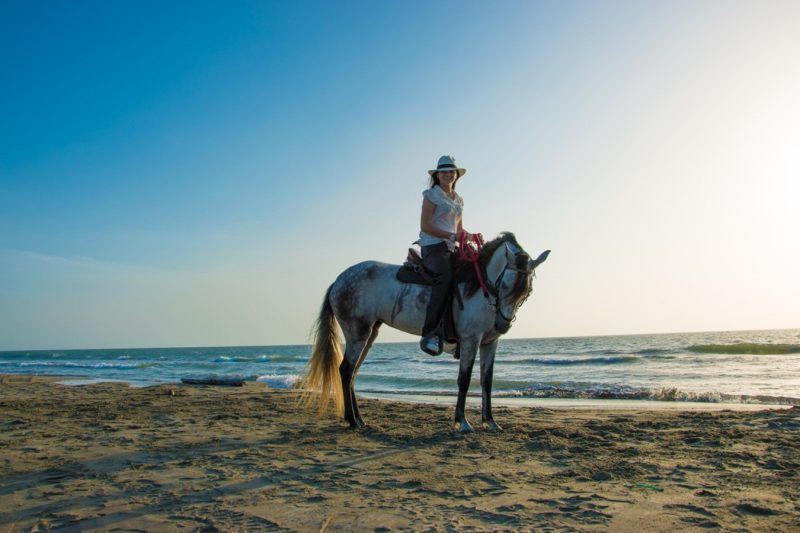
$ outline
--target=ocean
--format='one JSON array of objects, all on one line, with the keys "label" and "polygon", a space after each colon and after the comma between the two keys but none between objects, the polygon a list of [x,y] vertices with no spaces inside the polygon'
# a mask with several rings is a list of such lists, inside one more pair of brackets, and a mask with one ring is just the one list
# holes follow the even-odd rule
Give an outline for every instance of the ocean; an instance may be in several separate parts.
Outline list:
[{"label": "ocean", "polygon": [[[493,393],[495,397],[571,398],[780,404],[800,405],[800,329],[501,340],[496,357]],[[72,376],[71,384],[101,381],[122,381],[138,387],[177,381],[186,377],[235,376],[266,383],[273,388],[290,388],[297,380],[311,352],[308,345],[266,346],[10,351],[0,352],[0,373]],[[458,362],[446,353],[434,358],[421,352],[415,343],[377,343],[361,368],[355,387],[361,393],[404,395],[456,395]],[[470,395],[480,395],[478,366],[476,362]]]}]

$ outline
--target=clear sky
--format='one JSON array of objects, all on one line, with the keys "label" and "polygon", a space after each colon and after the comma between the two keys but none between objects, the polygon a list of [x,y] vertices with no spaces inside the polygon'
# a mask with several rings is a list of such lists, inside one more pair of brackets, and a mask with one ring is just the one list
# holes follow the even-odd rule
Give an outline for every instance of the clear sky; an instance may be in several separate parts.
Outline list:
[{"label": "clear sky", "polygon": [[[0,349],[282,344],[305,343],[325,290],[342,269],[365,258],[400,263],[417,233],[426,172],[442,154],[452,154],[469,171],[457,186],[465,201],[465,228],[489,236],[510,229],[531,254],[553,249],[509,337],[532,337],[800,327],[800,1],[533,2],[342,1],[338,2],[35,2],[0,0]],[[411,340],[385,327],[379,340]]]}]

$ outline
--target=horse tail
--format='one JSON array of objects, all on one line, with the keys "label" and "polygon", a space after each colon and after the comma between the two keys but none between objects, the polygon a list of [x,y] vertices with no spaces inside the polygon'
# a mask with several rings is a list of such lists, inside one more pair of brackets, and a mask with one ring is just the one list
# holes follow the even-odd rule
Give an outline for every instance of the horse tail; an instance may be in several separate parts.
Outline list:
[{"label": "horse tail", "polygon": [[311,357],[304,371],[304,377],[302,383],[305,390],[301,397],[301,402],[306,406],[311,406],[316,398],[319,415],[325,413],[331,401],[333,400],[337,416],[342,417],[344,413],[344,397],[339,368],[343,358],[338,324],[330,301],[331,285],[326,292],[320,312],[313,329],[313,349]]}]

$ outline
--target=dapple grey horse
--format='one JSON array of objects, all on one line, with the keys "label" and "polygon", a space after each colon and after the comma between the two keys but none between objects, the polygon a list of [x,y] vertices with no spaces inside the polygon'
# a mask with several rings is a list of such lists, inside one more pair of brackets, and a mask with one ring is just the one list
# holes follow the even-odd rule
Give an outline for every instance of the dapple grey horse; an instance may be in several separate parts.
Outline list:
[{"label": "dapple grey horse", "polygon": [[[313,401],[317,391],[320,412],[324,412],[332,400],[338,413],[353,427],[364,427],[354,391],[354,382],[359,369],[376,338],[381,325],[385,324],[411,334],[420,335],[431,291],[430,286],[402,283],[395,278],[400,266],[365,260],[343,271],[327,290],[315,328],[312,356],[306,368],[303,384],[308,392],[307,401]],[[491,393],[494,360],[499,337],[508,331],[519,307],[531,293],[534,269],[546,259],[550,251],[546,251],[534,260],[520,247],[512,233],[504,233],[485,244],[478,259],[489,293],[488,298],[479,288],[473,265],[465,265],[473,274],[455,285],[463,302],[463,309],[453,302],[456,331],[460,340],[460,362],[458,380],[458,396],[455,413],[455,430],[462,432],[475,431],[465,417],[465,402],[476,354],[480,350],[480,379],[482,390],[482,420],[484,428],[495,432],[502,428],[492,418]],[[346,343],[343,355],[336,321],[341,327]],[[456,345],[447,345],[446,351],[452,352]]]}]

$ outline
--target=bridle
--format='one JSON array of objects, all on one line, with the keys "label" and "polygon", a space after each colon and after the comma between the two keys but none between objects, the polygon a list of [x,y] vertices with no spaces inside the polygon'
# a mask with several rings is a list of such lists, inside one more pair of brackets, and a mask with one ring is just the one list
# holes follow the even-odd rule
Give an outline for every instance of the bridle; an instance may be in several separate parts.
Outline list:
[{"label": "bridle", "polygon": [[[490,306],[494,308],[496,313],[495,324],[498,316],[509,326],[516,319],[515,311],[510,318],[504,315],[501,308],[500,286],[504,276],[508,270],[526,274],[535,274],[534,269],[520,269],[516,267],[516,258],[525,252],[513,253],[513,264],[506,259],[505,265],[492,286],[487,286],[479,261],[480,252],[483,244],[483,238],[481,234],[471,234],[462,230],[458,236],[460,257],[464,262],[473,264],[478,282],[484,296],[489,302]],[[516,305],[515,309],[528,297],[527,293],[524,298]],[[505,246],[510,251],[506,242]]]},{"label": "bridle", "polygon": [[[504,321],[510,325],[516,320],[516,314],[513,312],[511,317],[507,317],[503,314],[501,305],[500,286],[505,275],[508,270],[527,275],[532,274],[535,276],[535,269],[520,269],[515,266],[517,257],[524,252],[520,252],[513,255],[514,266],[508,259],[505,265],[496,279],[491,289],[489,289],[489,294],[485,294],[491,305],[495,310],[497,315]],[[527,299],[528,295],[526,295],[515,308],[518,307]]]}]

